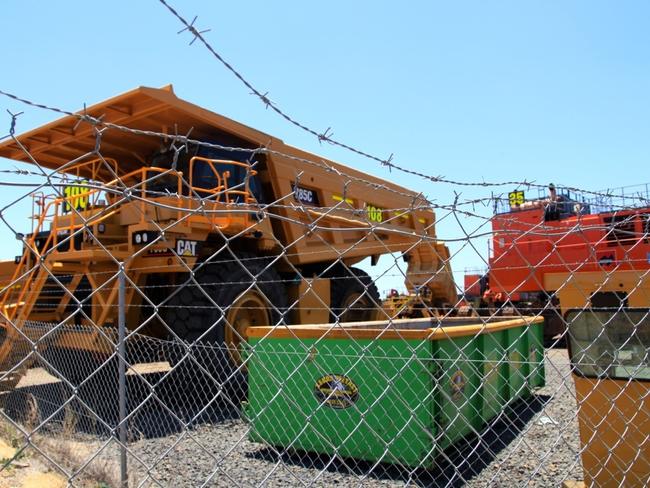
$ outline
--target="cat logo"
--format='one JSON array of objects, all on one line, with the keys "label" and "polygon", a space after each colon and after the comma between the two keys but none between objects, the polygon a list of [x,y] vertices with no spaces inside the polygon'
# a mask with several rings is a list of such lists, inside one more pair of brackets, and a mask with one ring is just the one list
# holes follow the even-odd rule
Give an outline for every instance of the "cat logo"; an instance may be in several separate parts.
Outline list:
[{"label": "cat logo", "polygon": [[180,239],[176,239],[176,252],[179,256],[188,257],[197,257],[197,247],[198,241]]},{"label": "cat logo", "polygon": [[314,395],[319,402],[334,409],[344,409],[353,405],[357,400],[359,396],[359,390],[355,383],[349,378],[343,375],[335,374],[328,374],[318,379],[314,387]]}]

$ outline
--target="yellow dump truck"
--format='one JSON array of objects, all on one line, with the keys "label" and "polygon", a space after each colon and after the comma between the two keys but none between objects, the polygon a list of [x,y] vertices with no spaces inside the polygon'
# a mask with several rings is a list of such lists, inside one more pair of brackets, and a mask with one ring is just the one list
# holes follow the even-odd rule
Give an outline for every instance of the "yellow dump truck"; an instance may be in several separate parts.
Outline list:
[{"label": "yellow dump truck", "polygon": [[[114,349],[105,330],[117,326],[117,273],[121,262],[128,277],[126,327],[154,337],[174,336],[189,342],[198,340],[229,346],[233,363],[240,361],[239,347],[248,326],[366,320],[381,314],[380,298],[370,276],[354,265],[369,256],[374,264],[381,254],[401,253],[407,264],[406,282],[409,290],[427,288],[435,304],[455,303],[456,295],[446,246],[436,240],[434,213],[418,193],[287,145],[281,140],[178,98],[170,86],[160,89],[141,87],[87,108],[85,114],[102,119],[101,138],[93,125],[70,115],[0,144],[0,156],[55,170],[50,193],[34,192],[33,230],[23,236],[24,252],[12,263],[3,263],[7,281],[0,298],[2,310],[0,362],[11,368],[13,345],[37,325],[40,334],[58,324],[57,334],[48,336],[48,344],[74,352],[111,353]],[[172,134],[186,134],[202,144],[173,142]]]}]

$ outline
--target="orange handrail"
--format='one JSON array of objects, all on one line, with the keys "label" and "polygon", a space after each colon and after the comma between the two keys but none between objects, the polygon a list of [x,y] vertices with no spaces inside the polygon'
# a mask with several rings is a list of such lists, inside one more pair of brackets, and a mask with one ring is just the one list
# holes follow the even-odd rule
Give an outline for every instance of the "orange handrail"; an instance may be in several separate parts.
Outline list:
[{"label": "orange handrail", "polygon": [[[41,248],[44,252],[50,247],[56,247],[58,243],[58,236],[60,229],[59,220],[63,213],[59,211],[67,205],[72,209],[72,201],[80,196],[74,195],[60,197],[43,195],[39,193],[34,195],[34,199],[40,199],[41,213],[31,217],[38,222],[32,226],[32,233],[25,242],[26,248],[11,278],[11,282],[16,281],[20,276],[29,256],[34,253],[37,258],[41,258],[41,250],[34,246],[39,233],[44,226],[46,220],[51,219],[50,233]],[[143,167],[108,182],[101,187],[89,191],[85,196],[90,196],[99,193],[123,180],[127,180],[134,176],[139,175],[142,183],[142,204],[145,204],[146,187],[150,172],[156,172],[161,174],[169,172],[168,169],[153,167]],[[18,311],[18,307],[8,307],[7,302],[11,295],[12,287],[3,294],[0,306],[10,320],[14,318]],[[63,228],[67,229],[70,242],[70,250],[74,250],[74,239],[72,235],[76,229],[84,227],[87,223],[75,223],[75,218],[70,218],[68,223]],[[16,303],[21,303],[28,289],[35,270],[32,269],[20,290]],[[177,172],[177,191],[180,196],[182,187],[182,175]],[[145,220],[144,207],[141,220]],[[96,223],[107,216],[104,216],[92,223]],[[90,164],[90,161],[83,164]]]},{"label": "orange handrail", "polygon": [[[220,201],[221,196],[225,196],[225,203],[233,203],[232,195],[243,196],[245,203],[253,203],[254,199],[251,194],[249,186],[249,178],[256,175],[257,171],[251,168],[250,164],[237,161],[229,160],[213,159],[197,156],[190,158],[189,167],[189,184],[191,190],[217,195],[216,202]],[[215,168],[215,164],[239,166],[245,168],[247,172],[247,176],[244,180],[244,190],[232,190],[228,188],[228,178],[230,175],[228,171],[220,172]],[[216,178],[218,184],[212,188],[207,188],[196,186],[193,180],[195,162],[199,162],[207,164]]]},{"label": "orange handrail", "polygon": [[92,165],[90,179],[98,182],[98,174],[104,163],[107,163],[114,168],[114,173],[119,176],[118,168],[118,164],[116,160],[112,158],[95,158],[88,161],[84,161],[71,166],[63,171],[64,175],[75,173],[76,178],[82,178],[81,172],[80,170],[84,167]]},{"label": "orange handrail", "polygon": [[[39,212],[33,215],[32,233],[25,241],[26,247],[10,282],[16,281],[23,271],[32,252],[39,259],[48,248],[57,248],[60,230],[65,230],[71,251],[75,251],[74,233],[77,229],[85,227],[89,222],[79,222],[70,211],[80,214],[86,213],[89,209],[77,210],[73,202],[82,196],[78,194],[63,196],[45,195],[40,193],[33,195],[34,200],[38,200]],[[191,190],[217,195],[216,202],[227,203],[234,203],[234,196],[242,196],[245,203],[254,203],[254,198],[250,192],[249,178],[257,174],[248,164],[236,161],[212,159],[196,156],[190,159],[189,185]],[[96,198],[100,194],[124,181],[137,177],[139,183],[130,188],[137,190],[139,185],[142,206],[141,221],[146,222],[145,206],[148,196],[147,191],[149,180],[156,178],[151,173],[165,174],[170,173],[169,169],[154,167],[142,167],[105,183],[99,187],[83,193],[83,198]],[[198,162],[208,164],[218,184],[212,188],[196,187],[193,178],[193,167]],[[228,188],[228,179],[230,175],[227,170],[220,172],[214,165],[232,165],[245,168],[247,172],[242,190],[232,190]],[[66,174],[76,170],[77,177],[81,176],[80,169],[90,165],[92,176],[97,176],[99,163],[112,162],[117,174],[117,161],[97,159],[83,162],[66,169]],[[6,303],[11,298],[13,287],[3,294],[0,304],[11,321],[19,312],[19,307]],[[15,303],[20,304],[29,290],[36,268],[28,273]],[[51,220],[50,232],[40,249],[34,246],[38,235],[44,227],[47,220]],[[181,172],[174,172],[177,180],[177,196],[182,197],[183,180]],[[117,200],[118,196],[113,196],[109,190],[107,197],[109,202]],[[62,227],[60,218],[69,213],[67,221]],[[92,221],[96,223],[107,217],[106,215]],[[81,187],[85,186],[83,182],[74,184]],[[95,200],[89,208],[95,207]],[[223,195],[224,201],[220,200]]]}]

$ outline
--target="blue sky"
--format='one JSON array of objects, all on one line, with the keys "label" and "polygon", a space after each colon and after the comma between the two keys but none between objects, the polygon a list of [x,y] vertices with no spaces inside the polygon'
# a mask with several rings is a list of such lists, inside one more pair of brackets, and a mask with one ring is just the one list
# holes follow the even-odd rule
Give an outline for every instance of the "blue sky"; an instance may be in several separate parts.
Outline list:
[{"label": "blue sky", "polygon": [[[552,1],[444,2],[220,2],[176,1],[172,3],[188,19],[198,15],[197,28],[211,28],[206,37],[222,55],[288,113],[316,129],[332,128],[335,138],[383,157],[393,153],[395,163],[426,173],[463,181],[523,180],[570,185],[592,190],[646,182],[650,121],[650,31],[647,27],[650,5],[646,2]],[[439,203],[450,204],[455,190],[467,198],[489,197],[491,188],[470,189],[434,183],[387,170],[370,161],[318,141],[290,125],[262,105],[198,43],[189,46],[189,33],[176,34],[182,27],[158,1],[50,2],[5,0],[0,21],[0,37],[3,47],[0,89],[67,109],[77,109],[140,85],[161,86],[173,82],[177,95],[277,136],[290,143],[427,194]],[[8,131],[9,119],[4,110],[24,111],[17,130],[24,131],[56,118],[54,114],[29,108],[0,97],[0,135]],[[437,230],[441,237],[457,238],[463,236],[456,223],[445,218]],[[478,266],[482,261],[474,251],[463,251],[454,267]],[[16,249],[2,248],[1,257],[14,256]],[[11,219],[25,219],[26,213],[10,212]],[[484,251],[485,237],[475,243]],[[3,167],[14,164],[2,159]]]}]

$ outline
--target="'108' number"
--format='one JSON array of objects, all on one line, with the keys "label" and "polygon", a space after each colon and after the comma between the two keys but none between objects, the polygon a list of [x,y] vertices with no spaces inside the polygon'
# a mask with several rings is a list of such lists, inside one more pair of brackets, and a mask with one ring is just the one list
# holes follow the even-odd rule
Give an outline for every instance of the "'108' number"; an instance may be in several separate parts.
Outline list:
[{"label": "'108' number", "polygon": [[371,205],[367,205],[366,207],[368,219],[369,221],[374,222],[381,223],[383,220],[383,209]]}]

